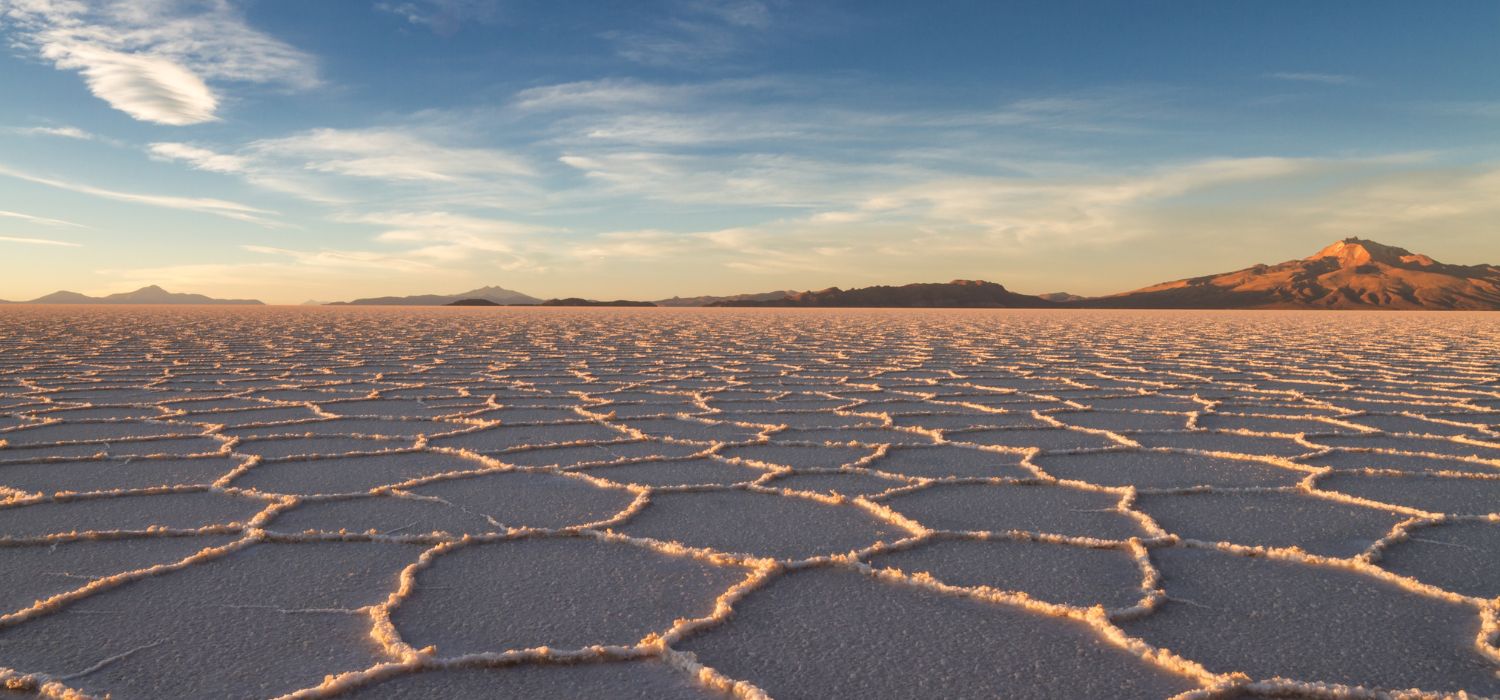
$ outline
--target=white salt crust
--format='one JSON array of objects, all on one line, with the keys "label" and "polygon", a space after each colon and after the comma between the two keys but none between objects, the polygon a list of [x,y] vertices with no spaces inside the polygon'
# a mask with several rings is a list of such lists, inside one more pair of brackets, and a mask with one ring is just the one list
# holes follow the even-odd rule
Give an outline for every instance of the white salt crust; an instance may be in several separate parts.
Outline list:
[{"label": "white salt crust", "polygon": [[[736,624],[736,604],[801,569],[838,569],[861,574],[849,580],[966,600],[1078,626],[1148,670],[1197,687],[1174,697],[1475,698],[1500,694],[1500,683],[1470,689],[1388,688],[1218,670],[1124,631],[1170,605],[1185,605],[1153,562],[1153,550],[1194,549],[1361,577],[1396,592],[1472,610],[1473,627],[1444,630],[1500,674],[1500,601],[1434,585],[1448,578],[1421,566],[1462,556],[1480,572],[1500,551],[1423,536],[1424,529],[1500,527],[1500,331],[1486,315],[1206,314],[1175,313],[626,311],[257,309],[160,311],[16,308],[0,315],[0,447],[0,548],[47,548],[73,542],[228,536],[184,558],[105,575],[78,576],[79,586],[0,614],[0,633],[24,641],[29,623],[71,612],[103,592],[137,586],[258,547],[301,542],[391,542],[426,547],[394,580],[363,582],[386,593],[379,604],[335,612],[368,618],[368,644],[385,660],[362,670],[329,669],[324,681],[279,697],[328,698],[410,674],[444,669],[659,660],[707,692],[745,698],[767,697],[754,673],[733,679],[683,649],[682,641]],[[419,575],[466,547],[530,539],[593,542],[734,573],[736,579],[695,618],[686,602],[674,622],[627,644],[493,649],[456,655],[410,644],[392,617],[419,590]],[[1000,587],[951,585],[928,572],[892,569],[879,556],[960,540],[1013,540],[1045,547],[1114,550],[1140,570],[1129,606],[1061,604]],[[411,524],[358,528],[277,529],[278,517],[318,503],[377,504],[393,502],[463,516],[464,530],[421,532]],[[211,480],[80,490],[38,490],[37,468],[94,465],[110,472],[185,460],[231,461]],[[125,649],[101,649],[94,664],[59,674],[12,667],[0,642],[0,688],[51,698],[106,697],[105,670],[172,639]],[[1007,521],[984,504],[1024,495],[1038,507],[1035,529],[939,529],[925,519],[956,493],[965,493],[963,524]],[[536,502],[553,483],[598,494],[610,513],[560,502],[537,528]],[[1202,518],[1207,496],[1245,511],[1232,518],[1169,531],[1147,512]],[[154,513],[143,504],[173,495],[236,506],[180,524],[189,513]],[[831,544],[803,558],[778,558],[773,552],[801,552],[797,529],[839,530]],[[1399,574],[1381,566],[1388,554],[1410,544],[1461,548],[1442,557],[1405,557]],[[42,509],[65,522],[125,517],[124,528],[26,527]],[[776,528],[735,534],[760,499],[778,503]],[[1361,545],[1315,539],[1332,519],[1352,522]],[[706,510],[671,506],[708,498],[745,510]],[[1462,505],[1444,506],[1456,483],[1466,485]],[[1393,635],[1421,620],[1389,620]]]}]

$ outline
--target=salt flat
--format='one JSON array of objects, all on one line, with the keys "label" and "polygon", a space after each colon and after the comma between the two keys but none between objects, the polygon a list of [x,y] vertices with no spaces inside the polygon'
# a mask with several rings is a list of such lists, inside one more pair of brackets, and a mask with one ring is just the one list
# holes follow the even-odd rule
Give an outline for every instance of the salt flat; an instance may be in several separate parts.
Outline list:
[{"label": "salt flat", "polygon": [[13,308],[0,309],[0,666],[1,696],[171,698],[1087,697],[1500,697],[1500,325],[1494,315],[1401,313],[597,309]]}]

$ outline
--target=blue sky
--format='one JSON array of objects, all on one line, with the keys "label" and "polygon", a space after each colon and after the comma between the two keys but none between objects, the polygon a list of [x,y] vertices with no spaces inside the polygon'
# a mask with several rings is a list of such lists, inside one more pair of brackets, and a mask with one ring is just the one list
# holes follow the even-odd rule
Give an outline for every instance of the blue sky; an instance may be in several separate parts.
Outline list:
[{"label": "blue sky", "polygon": [[1108,2],[818,2],[711,0],[564,3],[514,0],[239,1],[130,0],[0,0],[0,298],[27,299],[61,288],[103,294],[155,283],[176,290],[285,302],[463,290],[493,283],[534,294],[640,298],[982,277],[1024,292],[1101,293],[1305,255],[1352,234],[1425,252],[1445,262],[1500,261],[1500,2]]}]

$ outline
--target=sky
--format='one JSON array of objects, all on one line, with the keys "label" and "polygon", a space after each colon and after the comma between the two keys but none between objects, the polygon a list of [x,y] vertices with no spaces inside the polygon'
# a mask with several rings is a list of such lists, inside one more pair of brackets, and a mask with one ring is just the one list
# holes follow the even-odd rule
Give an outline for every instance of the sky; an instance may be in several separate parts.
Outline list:
[{"label": "sky", "polygon": [[1500,3],[1484,0],[1431,3],[1372,0],[1026,0],[657,0],[554,2],[539,0],[0,0],[0,299],[24,300],[62,289],[101,295],[146,286],[287,304],[393,294],[454,293],[493,284],[541,297],[655,298],[972,279],[991,280],[1021,292],[1099,294],[1305,256],[1345,236],[1365,237],[1456,263],[1500,262]]}]

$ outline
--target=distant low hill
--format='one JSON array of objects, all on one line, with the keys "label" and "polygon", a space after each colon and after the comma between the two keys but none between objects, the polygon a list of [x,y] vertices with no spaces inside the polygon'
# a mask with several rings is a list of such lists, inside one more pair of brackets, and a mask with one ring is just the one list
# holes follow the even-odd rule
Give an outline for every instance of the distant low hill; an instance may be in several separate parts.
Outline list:
[{"label": "distant low hill", "polygon": [[561,299],[549,299],[542,302],[538,306],[563,307],[656,307],[654,303],[647,301],[640,301],[620,300],[604,301],[576,298],[565,298]]},{"label": "distant low hill", "polygon": [[262,301],[250,299],[218,299],[199,294],[169,292],[158,286],[152,285],[130,292],[113,294],[101,297],[94,297],[70,291],[59,291],[25,302],[12,302],[24,304],[84,304],[139,305],[164,304],[177,305],[263,305]]},{"label": "distant low hill", "polygon": [[1163,283],[1120,294],[1084,300],[1070,305],[1104,308],[1285,309],[1369,309],[1500,310],[1500,267],[1489,265],[1462,266],[1439,263],[1428,256],[1358,238],[1348,238],[1328,246],[1307,258],[1270,265],[1258,265],[1237,271]]},{"label": "distant low hill", "polygon": [[466,307],[534,306],[561,307],[653,307],[657,305],[651,302],[622,300],[603,301],[578,298],[550,299],[536,303],[525,303],[501,304],[485,299],[475,299],[471,298],[459,300],[445,304],[445,306]]},{"label": "distant low hill", "polygon": [[770,300],[740,300],[715,302],[710,306],[731,307],[912,307],[955,308],[1052,308],[1057,304],[1040,297],[1012,292],[998,283],[970,280],[955,280],[947,283],[922,283],[897,286],[876,286],[846,290],[835,287],[823,290],[797,293]]},{"label": "distant low hill", "polygon": [[481,299],[494,302],[498,305],[527,304],[539,304],[543,300],[515,291],[496,286],[488,286],[456,294],[431,294],[399,297],[395,296],[356,299],[348,302],[333,302],[328,305],[391,306],[441,306],[468,299]]},{"label": "distant low hill", "polygon": [[796,290],[780,290],[770,292],[720,296],[704,295],[706,296],[681,297],[675,296],[669,299],[656,300],[654,305],[666,307],[697,307],[710,306],[723,302],[748,301],[773,301],[797,294]]},{"label": "distant low hill", "polygon": [[503,305],[487,299],[481,299],[467,298],[447,303],[445,306],[470,307],[497,307]]}]

